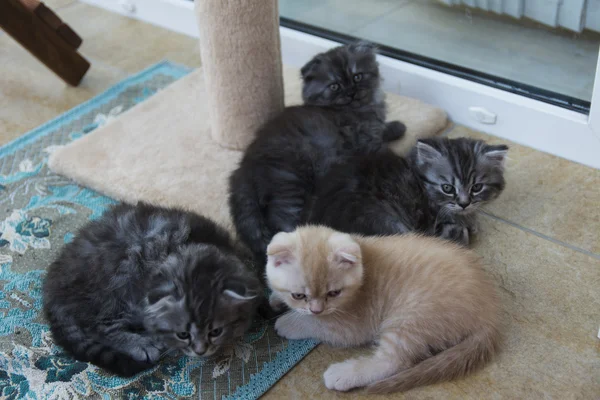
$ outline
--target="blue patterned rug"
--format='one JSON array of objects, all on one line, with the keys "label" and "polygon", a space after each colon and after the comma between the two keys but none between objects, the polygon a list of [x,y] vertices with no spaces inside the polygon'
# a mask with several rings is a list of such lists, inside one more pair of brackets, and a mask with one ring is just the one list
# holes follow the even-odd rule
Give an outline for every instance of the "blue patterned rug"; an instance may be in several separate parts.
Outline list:
[{"label": "blue patterned rug", "polygon": [[83,136],[190,72],[187,68],[167,62],[162,62],[127,79],[98,96],[0,148],[0,399],[63,399],[84,398],[173,399],[190,397],[201,398],[256,399],[278,380],[316,345],[313,341],[288,341],[278,337],[271,326],[263,320],[256,320],[244,339],[211,360],[176,357],[166,359],[153,369],[129,379],[115,377],[89,364],[76,361],[65,354],[53,342],[42,314],[41,284],[46,268],[57,255],[62,245],[73,237],[74,232],[89,220],[99,217],[115,201],[51,172],[46,165],[47,158],[55,149]]}]

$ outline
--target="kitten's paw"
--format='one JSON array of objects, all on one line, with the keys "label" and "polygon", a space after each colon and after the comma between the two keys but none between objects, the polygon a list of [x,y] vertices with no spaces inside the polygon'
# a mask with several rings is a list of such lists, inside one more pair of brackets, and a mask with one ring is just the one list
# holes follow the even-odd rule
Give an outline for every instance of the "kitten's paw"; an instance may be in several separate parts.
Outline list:
[{"label": "kitten's paw", "polygon": [[439,232],[436,227],[436,233],[438,233],[441,238],[453,241],[458,244],[463,246],[468,247],[470,242],[469,234],[469,230],[467,227],[457,224],[451,223],[453,224],[445,224],[441,227]]},{"label": "kitten's paw", "polygon": [[470,240],[469,229],[465,227],[464,226],[462,234],[462,238],[459,241],[459,243],[466,247],[468,247],[470,243]]},{"label": "kitten's paw", "polygon": [[276,333],[280,336],[290,340],[305,339],[309,338],[305,333],[301,331],[300,324],[297,323],[297,316],[290,316],[290,313],[277,319],[275,326]]},{"label": "kitten's paw", "polygon": [[140,347],[142,346],[137,346],[130,348],[128,352],[131,357],[136,361],[141,362],[146,362],[153,363],[157,361],[160,357],[161,351],[157,348],[148,344],[147,346]]},{"label": "kitten's paw", "polygon": [[398,121],[393,121],[386,123],[382,138],[384,142],[389,142],[394,141],[400,139],[404,136],[406,130],[406,126],[402,122]]},{"label": "kitten's paw", "polygon": [[360,376],[357,373],[356,364],[354,360],[349,360],[347,361],[330,365],[324,374],[324,383],[328,389],[340,391],[347,391],[351,389],[363,386],[359,380]]},{"label": "kitten's paw", "polygon": [[260,316],[264,319],[269,320],[273,320],[284,313],[287,308],[285,306],[280,309],[274,309],[271,305],[268,299],[264,298],[261,302],[257,311]]},{"label": "kitten's paw", "polygon": [[479,223],[477,222],[473,222],[475,223],[471,223],[468,228],[469,232],[470,235],[473,236],[478,235],[479,231]]},{"label": "kitten's paw", "polygon": [[159,360],[161,354],[161,350],[153,346],[150,346],[146,348],[145,347],[144,351],[146,355],[146,359],[141,361],[146,361],[150,363],[153,363]]}]

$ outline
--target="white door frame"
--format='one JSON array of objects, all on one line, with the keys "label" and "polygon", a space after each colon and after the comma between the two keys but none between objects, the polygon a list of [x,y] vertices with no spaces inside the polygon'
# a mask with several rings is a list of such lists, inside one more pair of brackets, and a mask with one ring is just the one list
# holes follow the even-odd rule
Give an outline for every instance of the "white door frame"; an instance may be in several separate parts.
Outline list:
[{"label": "white door frame", "polygon": [[[600,56],[598,65],[589,116],[536,100],[384,56],[378,57],[386,91],[415,98],[445,109],[453,122],[583,164],[600,169]],[[192,2],[184,0],[81,0],[81,1],[148,22],[191,36],[198,37],[198,31]],[[287,28],[280,27],[283,64],[300,67],[314,55],[339,44],[332,41]],[[482,108],[496,115],[496,122],[492,124],[483,123],[469,110],[473,107]]]}]

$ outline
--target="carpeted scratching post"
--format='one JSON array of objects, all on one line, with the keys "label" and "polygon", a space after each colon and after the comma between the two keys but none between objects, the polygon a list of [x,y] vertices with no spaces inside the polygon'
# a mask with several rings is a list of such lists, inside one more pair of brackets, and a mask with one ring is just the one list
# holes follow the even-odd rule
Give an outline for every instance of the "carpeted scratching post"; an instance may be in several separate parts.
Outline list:
[{"label": "carpeted scratching post", "polygon": [[206,99],[210,108],[211,135],[214,141],[226,148],[242,150],[251,142],[257,129],[275,114],[283,110],[284,102],[279,26],[278,0],[196,0],[195,5],[200,35],[200,45],[207,95]]}]

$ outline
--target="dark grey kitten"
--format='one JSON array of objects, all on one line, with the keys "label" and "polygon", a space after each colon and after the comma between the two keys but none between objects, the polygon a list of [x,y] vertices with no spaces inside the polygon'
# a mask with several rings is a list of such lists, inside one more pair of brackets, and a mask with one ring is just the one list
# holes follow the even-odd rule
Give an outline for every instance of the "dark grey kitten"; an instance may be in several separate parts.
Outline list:
[{"label": "dark grey kitten", "polygon": [[238,169],[230,177],[230,192],[229,203],[234,223],[240,237],[252,250],[259,260],[264,258],[266,247],[275,233],[282,231],[292,231],[306,216],[315,187],[315,182],[327,172],[331,166],[355,155],[379,151],[386,142],[401,138],[405,129],[404,125],[397,121],[386,123],[384,96],[380,85],[381,81],[374,47],[363,42],[339,47],[316,56],[302,68],[304,106],[289,107],[262,127],[257,133],[256,138],[246,151]]},{"label": "dark grey kitten", "polygon": [[433,138],[418,141],[408,158],[403,158],[388,151],[356,158],[333,168],[320,185],[308,222],[327,225],[340,231],[370,235],[400,234],[415,231],[438,236],[467,245],[470,240],[470,234],[476,231],[475,211],[484,204],[498,197],[505,185],[503,164],[508,147],[504,145],[488,145],[482,141],[463,138],[455,139]]},{"label": "dark grey kitten", "polygon": [[54,340],[78,360],[91,362],[120,376],[131,376],[154,365],[161,356],[173,350],[178,350],[189,356],[209,356],[242,335],[250,324],[261,297],[261,286],[254,272],[248,268],[246,254],[235,245],[227,232],[208,219],[188,212],[140,204],[136,206],[122,205],[115,207],[80,230],[75,239],[64,247],[57,260],[49,267],[43,287],[44,309]]}]

